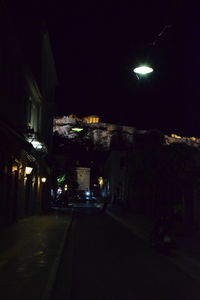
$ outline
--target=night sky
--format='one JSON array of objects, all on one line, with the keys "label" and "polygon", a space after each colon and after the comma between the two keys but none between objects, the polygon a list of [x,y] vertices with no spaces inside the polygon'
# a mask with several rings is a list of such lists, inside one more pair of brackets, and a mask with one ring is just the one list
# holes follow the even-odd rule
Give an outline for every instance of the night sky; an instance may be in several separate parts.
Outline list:
[{"label": "night sky", "polygon": [[[100,116],[102,121],[133,126],[139,129],[147,129],[156,128],[166,133],[175,133],[185,136],[200,136],[199,107],[200,95],[199,91],[200,85],[200,77],[198,73],[200,66],[200,32],[198,8],[193,5],[187,7],[176,0],[170,1],[118,1],[106,1],[62,1],[35,1],[22,5],[23,1],[16,8],[20,14],[28,12],[34,16],[40,13],[44,18],[48,28],[54,55],[59,83],[56,94],[57,110],[57,115],[68,115],[73,112],[79,117],[91,114],[96,114]],[[144,79],[138,80],[131,69],[140,62],[147,62],[152,65],[155,71]]]}]

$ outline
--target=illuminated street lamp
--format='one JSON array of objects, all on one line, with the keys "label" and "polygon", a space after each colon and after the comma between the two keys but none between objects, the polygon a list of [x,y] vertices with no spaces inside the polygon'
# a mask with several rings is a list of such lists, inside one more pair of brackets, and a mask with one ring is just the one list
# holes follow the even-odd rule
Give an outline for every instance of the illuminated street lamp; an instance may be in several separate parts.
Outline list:
[{"label": "illuminated street lamp", "polygon": [[150,73],[153,72],[153,68],[150,67],[146,65],[142,65],[140,66],[136,68],[135,67],[133,71],[137,74],[140,75],[145,75]]},{"label": "illuminated street lamp", "polygon": [[46,177],[42,177],[41,180],[44,184],[46,181]]},{"label": "illuminated street lamp", "polygon": [[25,175],[30,175],[33,169],[32,167],[25,167]]}]

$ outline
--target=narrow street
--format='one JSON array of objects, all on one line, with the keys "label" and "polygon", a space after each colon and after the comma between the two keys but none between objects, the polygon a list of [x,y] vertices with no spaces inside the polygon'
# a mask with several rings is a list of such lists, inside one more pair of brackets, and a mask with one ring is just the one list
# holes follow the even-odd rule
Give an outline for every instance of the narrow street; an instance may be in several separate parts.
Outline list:
[{"label": "narrow street", "polygon": [[165,257],[156,253],[149,245],[137,238],[110,217],[102,214],[95,208],[90,207],[86,208],[75,208],[73,223],[69,235],[67,239],[52,295],[51,300],[59,299],[82,300],[120,300],[124,299],[129,300],[141,300],[145,299],[164,300],[183,300],[190,299],[195,300],[200,298],[200,284],[181,271]]}]

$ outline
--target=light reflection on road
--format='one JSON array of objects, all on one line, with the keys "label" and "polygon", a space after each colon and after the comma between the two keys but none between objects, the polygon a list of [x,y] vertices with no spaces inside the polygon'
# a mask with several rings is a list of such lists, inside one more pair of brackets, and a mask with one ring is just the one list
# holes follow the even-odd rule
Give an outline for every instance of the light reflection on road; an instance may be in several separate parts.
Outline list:
[{"label": "light reflection on road", "polygon": [[63,211],[75,208],[101,208],[101,204],[93,203],[92,203],[88,201],[89,202],[79,203],[77,202],[69,203],[67,207],[53,207],[51,208],[57,210],[61,210]]}]

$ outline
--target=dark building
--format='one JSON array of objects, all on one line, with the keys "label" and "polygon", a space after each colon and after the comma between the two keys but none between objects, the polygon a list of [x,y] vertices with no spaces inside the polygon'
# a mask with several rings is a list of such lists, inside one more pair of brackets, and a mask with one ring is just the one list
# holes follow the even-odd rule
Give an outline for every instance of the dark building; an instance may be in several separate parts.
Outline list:
[{"label": "dark building", "polygon": [[48,208],[48,201],[50,197],[51,175],[51,155],[52,133],[54,106],[54,96],[57,80],[55,68],[48,32],[40,18],[33,19],[24,21],[22,17],[16,18],[12,18],[12,9],[4,6],[1,2],[0,7],[0,34],[1,38],[0,51],[0,95],[1,99],[0,116],[0,134],[1,138],[0,157],[0,225],[10,224],[19,218],[46,211]]},{"label": "dark building", "polygon": [[141,214],[153,218],[157,218],[162,215],[169,216],[176,215],[177,219],[188,228],[190,225],[199,227],[200,205],[199,173],[200,165],[200,151],[198,139],[192,138],[181,138],[177,136],[177,138],[165,136],[158,131],[138,131],[136,130],[134,134],[134,143],[135,147],[130,151],[114,150],[110,151],[108,158],[104,161],[102,176],[102,192],[103,196],[110,196],[112,203],[119,205],[137,214]]}]

